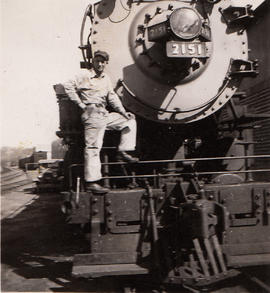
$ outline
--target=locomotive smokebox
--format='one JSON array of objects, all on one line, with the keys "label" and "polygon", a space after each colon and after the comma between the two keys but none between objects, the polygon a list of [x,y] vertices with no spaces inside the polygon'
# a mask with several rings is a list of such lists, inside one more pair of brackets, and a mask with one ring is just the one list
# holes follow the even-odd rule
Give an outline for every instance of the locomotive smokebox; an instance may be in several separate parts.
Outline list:
[{"label": "locomotive smokebox", "polygon": [[138,115],[149,120],[172,124],[188,123],[202,119],[212,114],[222,107],[230,99],[237,89],[246,69],[249,65],[247,36],[244,28],[247,23],[235,21],[235,9],[230,0],[224,0],[217,3],[205,1],[190,2],[186,1],[135,1],[103,0],[95,5],[93,13],[91,42],[93,51],[104,50],[112,57],[107,69],[115,84],[121,79],[121,87],[117,90],[126,108]]}]

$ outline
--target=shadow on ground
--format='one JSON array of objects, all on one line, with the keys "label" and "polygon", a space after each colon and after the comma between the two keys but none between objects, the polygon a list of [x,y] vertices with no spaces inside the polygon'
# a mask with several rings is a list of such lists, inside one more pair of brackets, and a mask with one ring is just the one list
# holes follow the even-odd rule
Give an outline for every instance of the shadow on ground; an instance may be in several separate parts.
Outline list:
[{"label": "shadow on ground", "polygon": [[[1,260],[2,264],[1,277],[1,290],[6,292],[11,291],[42,291],[65,292],[97,292],[115,290],[117,286],[110,279],[105,282],[99,282],[82,279],[75,279],[71,277],[72,262],[72,258],[74,254],[87,252],[89,250],[87,242],[79,232],[78,227],[74,227],[66,224],[64,216],[60,213],[61,198],[61,194],[49,193],[44,193],[36,197],[34,201],[18,214],[13,217],[7,217],[1,221]],[[30,187],[23,191],[21,196],[25,196],[33,191]],[[13,196],[11,192],[9,196]]]}]

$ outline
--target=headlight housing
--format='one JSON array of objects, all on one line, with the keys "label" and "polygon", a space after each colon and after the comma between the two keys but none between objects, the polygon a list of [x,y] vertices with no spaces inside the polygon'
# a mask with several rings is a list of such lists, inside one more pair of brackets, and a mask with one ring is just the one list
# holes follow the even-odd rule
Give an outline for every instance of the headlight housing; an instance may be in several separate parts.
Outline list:
[{"label": "headlight housing", "polygon": [[175,10],[172,13],[169,20],[171,29],[175,35],[183,39],[190,39],[194,38],[200,34],[202,25],[202,21],[199,14],[198,13],[195,9],[188,7],[183,7]]}]

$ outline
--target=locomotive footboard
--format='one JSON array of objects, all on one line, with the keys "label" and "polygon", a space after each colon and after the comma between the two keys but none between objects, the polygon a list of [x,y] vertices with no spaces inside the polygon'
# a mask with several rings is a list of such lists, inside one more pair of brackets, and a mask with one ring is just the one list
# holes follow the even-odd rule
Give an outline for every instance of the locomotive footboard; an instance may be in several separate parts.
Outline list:
[{"label": "locomotive footboard", "polygon": [[[151,277],[159,283],[176,284],[184,284],[194,286],[204,286],[237,275],[242,267],[270,264],[269,206],[270,196],[270,182],[261,182],[245,181],[235,172],[219,174],[214,183],[204,183],[198,179],[200,172],[187,172],[184,168],[181,174],[170,173],[166,174],[131,175],[103,177],[108,180],[123,179],[129,179],[138,182],[137,187],[123,189],[115,188],[105,195],[74,191],[67,193],[64,205],[71,208],[66,211],[69,224],[79,224],[84,226],[89,243],[89,253],[78,254],[74,256],[72,273],[74,277],[96,278],[110,276],[146,275]],[[126,164],[111,162],[103,165],[109,165]],[[137,163],[144,165],[154,161]],[[182,160],[171,160],[171,164]],[[192,162],[196,161],[195,157]]]}]

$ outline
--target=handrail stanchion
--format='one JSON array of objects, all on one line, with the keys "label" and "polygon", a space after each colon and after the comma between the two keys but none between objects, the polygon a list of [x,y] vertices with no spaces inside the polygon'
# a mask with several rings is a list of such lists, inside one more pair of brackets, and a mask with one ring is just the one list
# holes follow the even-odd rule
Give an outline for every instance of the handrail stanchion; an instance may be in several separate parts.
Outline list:
[{"label": "handrail stanchion", "polygon": [[[108,154],[104,154],[104,162],[103,166],[105,178],[106,177],[110,176],[109,175],[109,167],[108,162],[109,162],[108,158]],[[106,188],[110,188],[110,180],[111,179],[107,178],[105,179],[104,180],[104,187]]]}]

